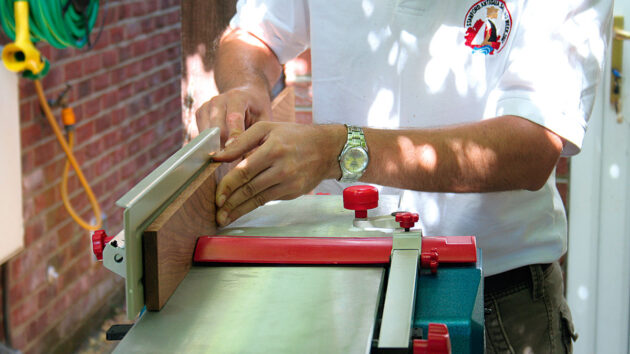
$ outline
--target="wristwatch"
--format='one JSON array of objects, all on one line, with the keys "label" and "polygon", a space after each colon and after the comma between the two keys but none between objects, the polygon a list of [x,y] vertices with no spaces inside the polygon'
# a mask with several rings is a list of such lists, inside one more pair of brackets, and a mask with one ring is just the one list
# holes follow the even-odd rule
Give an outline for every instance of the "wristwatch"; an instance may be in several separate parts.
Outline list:
[{"label": "wristwatch", "polygon": [[347,140],[343,149],[338,158],[342,172],[342,177],[338,180],[341,182],[356,182],[363,174],[367,167],[369,160],[368,151],[363,131],[360,127],[346,125],[347,131]]}]

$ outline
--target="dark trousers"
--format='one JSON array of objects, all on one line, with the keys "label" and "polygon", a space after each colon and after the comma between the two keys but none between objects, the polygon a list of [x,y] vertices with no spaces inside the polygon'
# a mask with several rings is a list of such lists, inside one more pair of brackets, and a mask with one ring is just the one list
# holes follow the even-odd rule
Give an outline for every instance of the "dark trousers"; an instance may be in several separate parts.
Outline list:
[{"label": "dark trousers", "polygon": [[572,342],[577,338],[575,334],[570,311],[563,294],[563,282],[562,275],[558,262],[550,264],[525,266],[517,269],[485,278],[484,286],[486,345],[486,353],[572,353]]}]

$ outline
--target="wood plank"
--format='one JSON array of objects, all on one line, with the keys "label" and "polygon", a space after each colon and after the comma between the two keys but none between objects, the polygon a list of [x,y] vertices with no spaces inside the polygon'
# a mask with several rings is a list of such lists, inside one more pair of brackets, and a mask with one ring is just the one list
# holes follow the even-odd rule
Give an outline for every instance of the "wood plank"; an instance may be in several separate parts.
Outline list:
[{"label": "wood plank", "polygon": [[290,122],[294,123],[296,121],[295,114],[295,91],[293,86],[288,86],[283,89],[274,99],[271,104],[272,112],[272,121],[279,122]]},{"label": "wood plank", "polygon": [[221,164],[213,163],[207,166],[161,214],[143,233],[145,302],[148,310],[158,311],[162,308],[188,272],[192,264],[194,248],[197,238],[202,235],[212,235],[216,233],[215,210],[216,169]]}]

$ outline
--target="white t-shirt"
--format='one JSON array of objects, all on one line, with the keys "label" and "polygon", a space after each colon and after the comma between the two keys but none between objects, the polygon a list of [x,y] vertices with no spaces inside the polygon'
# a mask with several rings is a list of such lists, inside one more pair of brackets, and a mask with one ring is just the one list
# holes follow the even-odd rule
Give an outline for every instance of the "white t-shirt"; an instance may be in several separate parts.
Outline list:
[{"label": "white t-shirt", "polygon": [[[565,139],[564,156],[579,152],[599,79],[610,25],[612,1],[562,0],[495,0],[437,1],[415,0],[346,0],[340,1],[310,0],[240,0],[230,26],[243,28],[266,42],[283,64],[311,47],[313,94],[313,118],[315,123],[340,123],[377,128],[432,127],[473,122],[504,115],[521,116],[549,129]],[[430,193],[386,188],[384,193],[401,193],[401,209],[419,212],[424,235],[475,235],[482,249],[485,275],[491,275],[528,264],[556,261],[566,250],[567,225],[564,208],[552,173],[545,186],[536,192],[522,190],[478,194]],[[334,181],[325,181],[319,190],[339,192],[343,186]]]}]

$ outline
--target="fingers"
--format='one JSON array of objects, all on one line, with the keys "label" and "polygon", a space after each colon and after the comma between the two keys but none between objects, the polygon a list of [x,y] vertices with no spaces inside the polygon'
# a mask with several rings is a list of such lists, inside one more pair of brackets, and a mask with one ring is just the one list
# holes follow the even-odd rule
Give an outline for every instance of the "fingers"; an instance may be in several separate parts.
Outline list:
[{"label": "fingers", "polygon": [[[217,206],[222,207],[228,197],[233,201],[232,194],[270,166],[271,161],[265,158],[266,155],[265,150],[268,148],[261,147],[249,157],[243,160],[222,179],[219,183],[216,189],[216,200]],[[250,195],[256,194],[255,192],[268,188],[269,184],[259,184],[252,187]],[[232,205],[239,205],[233,202]],[[212,158],[216,160],[216,155]]]},{"label": "fingers", "polygon": [[275,174],[269,167],[249,181],[243,184],[225,199],[225,194],[217,200],[217,205],[220,207],[217,213],[217,220],[220,225],[224,225],[238,218],[248,212],[264,204],[268,201],[280,198],[283,195],[279,195],[280,190],[275,188],[278,184]]},{"label": "fingers", "polygon": [[218,152],[212,156],[213,160],[223,162],[231,162],[250,153],[262,144],[270,129],[270,127],[263,123],[258,123],[251,126],[251,127],[241,134],[236,134],[232,136],[230,144],[227,144],[224,150]]},{"label": "fingers", "polygon": [[221,227],[228,224],[249,212],[263,205],[269,201],[282,199],[284,192],[284,186],[277,184],[257,194],[253,197],[248,199],[243,203],[232,210],[226,209],[219,209],[217,216],[217,221]]},{"label": "fingers", "polygon": [[200,132],[211,127],[219,127],[221,131],[221,143],[227,145],[232,142],[233,138],[243,132],[246,127],[246,115],[248,110],[247,101],[242,95],[231,93],[233,94],[224,94],[214,97],[209,101],[205,103],[197,110],[196,115],[197,126]]},{"label": "fingers", "polygon": [[219,100],[213,99],[212,100],[205,102],[195,113],[197,125],[199,132],[212,127],[217,126],[221,128],[221,119],[217,118],[225,114],[225,105],[217,102]]},{"label": "fingers", "polygon": [[238,98],[228,100],[226,107],[225,116],[225,122],[227,131],[227,135],[228,139],[225,144],[225,146],[230,145],[233,141],[235,137],[242,133],[245,129],[245,118],[247,107],[246,103],[242,100]]}]

